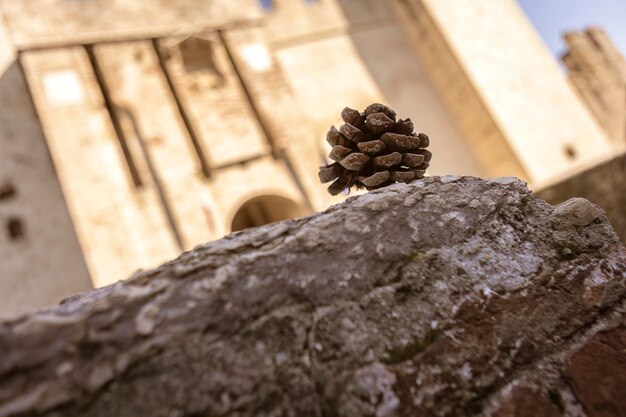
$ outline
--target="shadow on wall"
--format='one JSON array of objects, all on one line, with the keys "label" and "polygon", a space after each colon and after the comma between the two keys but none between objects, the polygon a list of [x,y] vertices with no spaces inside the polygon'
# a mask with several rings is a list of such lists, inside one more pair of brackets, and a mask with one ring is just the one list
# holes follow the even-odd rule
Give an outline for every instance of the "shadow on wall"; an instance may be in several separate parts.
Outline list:
[{"label": "shadow on wall", "polygon": [[19,63],[15,60],[0,75],[0,100],[2,108],[0,115],[0,224],[1,228],[0,243],[0,255],[5,255],[8,251],[9,245],[26,242],[26,224],[25,213],[20,204],[24,199],[24,193],[28,193],[28,190],[18,186],[21,181],[20,171],[33,172],[32,167],[40,164],[36,157],[28,152],[29,148],[21,143],[23,123],[32,124],[36,117],[32,107],[22,105],[26,90],[22,88],[23,77]]},{"label": "shadow on wall", "polygon": [[260,226],[282,220],[297,218],[306,215],[307,211],[291,200],[283,197],[271,195],[266,195],[253,198],[245,202],[237,211],[233,219],[231,227],[232,232],[240,231],[247,228]]},{"label": "shadow on wall", "polygon": [[89,275],[56,174],[19,61],[13,61],[0,74],[0,101],[2,108],[0,112],[0,316],[10,315],[56,304],[60,300],[78,291],[84,291],[92,288]]},{"label": "shadow on wall", "polygon": [[18,62],[14,60],[0,75],[0,101],[2,109],[0,116],[0,253],[3,257],[8,253],[10,245],[26,242],[26,226],[27,220],[20,204],[24,199],[24,193],[28,193],[28,190],[18,186],[21,178],[20,171],[31,172],[33,167],[41,163],[34,156],[28,153],[28,147],[21,144],[22,133],[21,129],[22,123],[32,123],[35,116],[33,108],[23,105],[25,89],[21,88],[23,79],[21,68]]},{"label": "shadow on wall", "polygon": [[[14,227],[5,227],[6,230],[29,229],[25,224],[34,219],[26,218],[32,213],[27,207],[38,199],[44,206],[35,208],[37,215],[55,214],[52,218],[60,211],[71,227],[69,213],[63,197],[52,159],[48,151],[44,135],[28,89],[20,63],[16,60],[7,66],[0,76],[0,101],[2,108],[0,115],[0,220],[7,226],[10,222]],[[72,229],[66,232],[76,238]],[[64,231],[56,230],[55,234],[63,234]],[[9,217],[15,221],[7,221]],[[18,222],[22,226],[15,226]],[[18,234],[23,237],[23,233]]]}]

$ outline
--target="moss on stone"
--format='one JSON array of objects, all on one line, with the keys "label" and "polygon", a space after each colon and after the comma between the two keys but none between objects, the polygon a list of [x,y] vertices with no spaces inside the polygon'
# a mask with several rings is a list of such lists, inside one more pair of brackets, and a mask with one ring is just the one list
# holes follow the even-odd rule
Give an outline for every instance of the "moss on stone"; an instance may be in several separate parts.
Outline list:
[{"label": "moss on stone", "polygon": [[410,256],[409,259],[412,262],[416,262],[420,260],[425,254],[425,252],[419,251],[417,251]]}]

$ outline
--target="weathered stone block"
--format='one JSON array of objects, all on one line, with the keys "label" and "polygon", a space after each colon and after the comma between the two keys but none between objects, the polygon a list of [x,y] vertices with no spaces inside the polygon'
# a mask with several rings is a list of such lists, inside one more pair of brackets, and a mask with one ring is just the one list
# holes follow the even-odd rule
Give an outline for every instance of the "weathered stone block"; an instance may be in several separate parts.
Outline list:
[{"label": "weathered stone block", "polygon": [[596,334],[578,351],[574,354],[569,362],[566,373],[576,396],[582,403],[587,414],[591,417],[616,417],[626,415],[626,396],[624,392],[626,385],[626,329],[623,325],[614,329]]},{"label": "weathered stone block", "polygon": [[[623,333],[600,333],[623,320],[626,303],[626,253],[601,209],[581,198],[556,207],[546,204],[513,177],[490,180],[450,176],[428,178],[408,184],[397,184],[353,198],[313,216],[242,231],[189,252],[155,270],[139,273],[126,281],[67,299],[60,307],[0,324],[0,417],[13,416],[277,416],[406,417],[435,416],[560,416],[583,405],[590,417],[619,414],[592,414],[595,409],[623,411]],[[566,389],[562,374],[569,375],[575,395]]]},{"label": "weathered stone block", "polygon": [[601,206],[606,212],[611,222],[622,242],[626,242],[626,181],[626,153],[615,158],[593,167],[538,192],[539,197],[553,204],[559,203],[573,197],[583,197]]}]

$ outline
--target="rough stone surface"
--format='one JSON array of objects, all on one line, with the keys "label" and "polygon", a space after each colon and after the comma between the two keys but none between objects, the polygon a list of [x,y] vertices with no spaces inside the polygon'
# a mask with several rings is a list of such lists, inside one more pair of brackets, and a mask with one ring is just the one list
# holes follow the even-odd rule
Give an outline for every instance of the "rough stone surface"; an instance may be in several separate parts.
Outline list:
[{"label": "rough stone surface", "polygon": [[614,417],[623,416],[626,409],[626,397],[625,393],[626,385],[626,326],[622,323],[621,327],[596,334],[577,352],[573,356],[566,370],[574,391],[583,404],[590,417]]},{"label": "rough stone surface", "polygon": [[583,197],[603,207],[622,242],[626,242],[626,195],[626,158],[626,154],[621,154],[615,158],[598,165],[538,192],[539,197],[553,204],[557,204],[574,197]]},{"label": "rough stone surface", "polygon": [[509,396],[505,398],[501,405],[499,410],[492,416],[496,417],[560,417],[561,413],[557,405],[547,396],[540,392],[527,387],[516,387]]},{"label": "rough stone surface", "polygon": [[[428,178],[408,184],[398,184],[353,198],[313,216],[243,231],[186,253],[155,270],[139,272],[126,281],[72,297],[56,308],[0,324],[0,416],[93,416],[373,416],[573,416],[626,415],[626,409],[618,394],[621,374],[603,373],[598,369],[624,364],[622,325],[626,300],[626,254],[601,208],[579,198],[555,207],[546,204],[513,177],[490,180],[452,176]],[[611,345],[601,358],[595,355],[597,344]]]}]

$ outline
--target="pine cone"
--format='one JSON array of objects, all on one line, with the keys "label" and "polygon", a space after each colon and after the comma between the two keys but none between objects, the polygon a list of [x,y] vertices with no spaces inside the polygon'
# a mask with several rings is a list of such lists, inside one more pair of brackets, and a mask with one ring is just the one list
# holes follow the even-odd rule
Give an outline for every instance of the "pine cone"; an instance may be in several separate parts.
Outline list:
[{"label": "pine cone", "polygon": [[409,118],[396,120],[396,114],[390,107],[376,103],[367,107],[363,113],[346,107],[340,114],[345,123],[339,130],[332,126],[326,138],[332,149],[328,157],[336,162],[324,167],[320,167],[319,178],[323,184],[335,180],[328,188],[330,194],[335,195],[354,186],[358,189],[365,188],[370,191],[397,182],[407,182],[423,177],[433,154],[425,149],[429,144],[428,135],[414,133],[414,126]]}]

